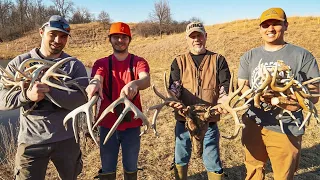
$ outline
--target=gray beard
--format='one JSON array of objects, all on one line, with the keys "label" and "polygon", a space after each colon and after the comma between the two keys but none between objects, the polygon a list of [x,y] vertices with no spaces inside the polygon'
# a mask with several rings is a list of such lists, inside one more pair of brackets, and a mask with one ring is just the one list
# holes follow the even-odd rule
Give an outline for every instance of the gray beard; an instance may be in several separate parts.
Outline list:
[{"label": "gray beard", "polygon": [[203,47],[199,48],[193,48],[194,52],[200,53],[203,49]]},{"label": "gray beard", "polygon": [[194,48],[194,51],[200,53],[202,49],[203,48]]}]

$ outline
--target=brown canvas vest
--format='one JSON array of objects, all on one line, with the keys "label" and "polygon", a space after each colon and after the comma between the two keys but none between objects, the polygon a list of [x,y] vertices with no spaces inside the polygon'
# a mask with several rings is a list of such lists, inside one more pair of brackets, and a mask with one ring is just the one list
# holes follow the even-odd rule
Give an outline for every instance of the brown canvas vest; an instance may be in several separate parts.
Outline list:
[{"label": "brown canvas vest", "polygon": [[[209,51],[207,52],[198,68],[198,70],[194,62],[190,54],[190,53],[178,56],[176,59],[180,70],[180,77],[182,85],[182,91],[181,95],[179,99],[187,106],[197,104],[204,104],[213,106],[217,104],[217,102],[219,95],[219,89],[217,85],[217,81],[216,62],[220,55]],[[184,121],[186,120],[175,111],[175,118],[180,121]],[[219,115],[211,117],[213,118],[208,121],[212,122],[216,122],[220,117]]]}]

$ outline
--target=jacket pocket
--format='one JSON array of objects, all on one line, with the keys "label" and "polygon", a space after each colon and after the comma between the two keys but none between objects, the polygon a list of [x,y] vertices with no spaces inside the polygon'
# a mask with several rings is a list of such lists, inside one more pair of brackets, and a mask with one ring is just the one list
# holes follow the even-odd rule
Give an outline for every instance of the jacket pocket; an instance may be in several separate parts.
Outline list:
[{"label": "jacket pocket", "polygon": [[202,89],[201,94],[201,99],[207,103],[211,104],[215,104],[214,105],[218,102],[216,102],[218,98],[218,94],[217,94],[215,89],[211,88],[213,89]]}]

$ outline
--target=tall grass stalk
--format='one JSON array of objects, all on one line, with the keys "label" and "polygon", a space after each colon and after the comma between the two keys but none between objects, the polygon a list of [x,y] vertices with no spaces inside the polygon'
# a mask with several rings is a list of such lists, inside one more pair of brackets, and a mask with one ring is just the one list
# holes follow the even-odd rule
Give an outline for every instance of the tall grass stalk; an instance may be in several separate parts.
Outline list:
[{"label": "tall grass stalk", "polygon": [[14,159],[17,148],[17,140],[16,142],[17,136],[16,134],[18,127],[9,122],[8,126],[7,127],[3,125],[0,124],[0,145],[1,143],[0,150],[0,166],[4,167],[8,170],[13,171],[14,167]]}]

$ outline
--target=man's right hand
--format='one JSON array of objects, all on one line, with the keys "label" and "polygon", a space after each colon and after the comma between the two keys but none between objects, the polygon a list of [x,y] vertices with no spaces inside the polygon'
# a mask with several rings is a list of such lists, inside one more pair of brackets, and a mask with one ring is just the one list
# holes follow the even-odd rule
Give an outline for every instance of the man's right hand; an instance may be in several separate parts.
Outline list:
[{"label": "man's right hand", "polygon": [[27,90],[27,99],[28,97],[31,101],[38,102],[45,98],[45,93],[48,93],[50,90],[49,86],[43,83],[36,81],[33,86],[31,90]]},{"label": "man's right hand", "polygon": [[185,106],[180,102],[173,102],[175,101],[171,102],[167,105],[175,109],[180,110]]},{"label": "man's right hand", "polygon": [[101,83],[98,79],[95,79],[91,80],[89,85],[87,86],[86,90],[88,99],[90,100],[94,95],[97,91],[98,92],[101,99],[103,99],[103,95],[102,90]]}]

